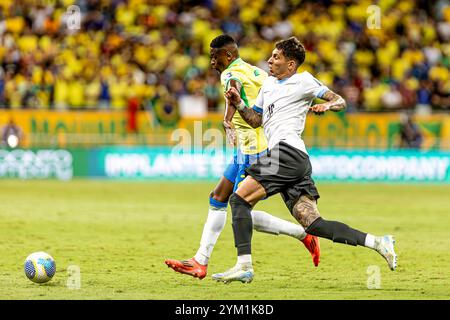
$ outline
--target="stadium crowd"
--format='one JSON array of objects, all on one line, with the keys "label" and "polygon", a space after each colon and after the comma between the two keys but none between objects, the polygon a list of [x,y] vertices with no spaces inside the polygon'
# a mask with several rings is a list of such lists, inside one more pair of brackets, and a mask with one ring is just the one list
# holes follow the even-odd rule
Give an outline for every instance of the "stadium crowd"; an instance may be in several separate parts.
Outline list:
[{"label": "stadium crowd", "polygon": [[[245,60],[266,69],[266,63],[276,40],[294,35],[302,40],[308,52],[306,60],[300,71],[307,70],[347,100],[349,112],[372,111],[411,110],[430,112],[450,109],[450,5],[448,0],[429,1],[425,0],[334,1],[276,0],[257,1],[249,0],[231,1],[227,0],[187,1],[162,0],[158,1],[130,0],[99,1],[95,0],[1,0],[0,8],[0,108],[35,108],[60,110],[101,109],[122,110],[137,104],[141,108],[159,107],[164,114],[176,112],[178,98],[185,94],[206,96],[209,111],[220,111],[223,100],[218,77],[209,67],[209,41],[221,33],[229,33],[239,42],[241,57]],[[79,31],[67,28],[67,9],[72,3],[80,7],[82,20]],[[374,4],[380,9],[379,26],[368,7]]]}]

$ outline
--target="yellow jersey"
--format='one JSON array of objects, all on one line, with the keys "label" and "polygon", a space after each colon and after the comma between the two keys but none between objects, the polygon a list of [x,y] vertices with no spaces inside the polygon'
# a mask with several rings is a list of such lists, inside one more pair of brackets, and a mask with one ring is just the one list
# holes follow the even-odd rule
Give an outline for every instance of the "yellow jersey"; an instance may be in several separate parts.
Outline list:
[{"label": "yellow jersey", "polygon": [[[235,80],[241,84],[241,98],[250,109],[254,105],[259,92],[259,90],[268,75],[265,71],[244,61],[240,58],[236,58],[221,74],[221,83],[225,93],[229,88],[230,80]],[[233,117],[232,122],[235,128],[239,147],[241,152],[244,154],[255,154],[264,151],[267,147],[267,141],[262,127],[252,128],[241,116],[237,110]]]}]

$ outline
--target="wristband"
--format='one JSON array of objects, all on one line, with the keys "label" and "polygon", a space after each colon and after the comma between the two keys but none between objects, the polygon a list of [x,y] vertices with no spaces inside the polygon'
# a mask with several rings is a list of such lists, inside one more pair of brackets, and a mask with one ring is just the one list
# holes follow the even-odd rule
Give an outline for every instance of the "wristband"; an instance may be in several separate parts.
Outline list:
[{"label": "wristband", "polygon": [[244,101],[243,102],[242,98],[240,104],[236,106],[237,109],[241,111],[245,109],[247,107]]}]

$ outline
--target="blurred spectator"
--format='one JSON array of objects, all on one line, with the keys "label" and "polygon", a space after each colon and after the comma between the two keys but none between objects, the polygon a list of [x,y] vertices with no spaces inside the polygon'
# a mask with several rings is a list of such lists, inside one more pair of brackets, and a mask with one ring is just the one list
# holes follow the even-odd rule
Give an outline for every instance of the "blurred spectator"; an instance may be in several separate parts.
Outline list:
[{"label": "blurred spectator", "polygon": [[346,111],[350,113],[356,112],[360,107],[359,105],[360,97],[360,91],[356,86],[352,85],[345,85],[342,89],[343,96],[346,101],[347,105]]},{"label": "blurred spectator", "polygon": [[430,113],[431,107],[431,95],[432,93],[431,82],[427,80],[424,80],[420,81],[419,89],[417,91],[417,99],[416,112],[423,114],[427,114]]},{"label": "blurred spectator", "polygon": [[367,111],[381,111],[382,105],[382,96],[390,90],[388,85],[382,82],[377,78],[371,80],[373,81],[368,81],[368,85],[364,89],[363,93],[364,101],[364,106]]},{"label": "blurred spectator", "polygon": [[400,83],[399,86],[399,91],[402,97],[402,105],[403,109],[413,109],[416,104],[416,96],[414,88],[414,85],[417,83],[413,80],[411,84],[407,79],[404,83]]},{"label": "blurred spectator", "polygon": [[99,107],[101,88],[101,84],[97,76],[95,75],[91,75],[85,87],[86,105],[87,109],[94,109],[98,107]]},{"label": "blurred spectator", "polygon": [[448,111],[450,111],[450,82],[438,81],[435,85],[431,99],[432,105],[434,109],[440,109]]},{"label": "blurred spectator", "polygon": [[221,96],[221,92],[216,85],[216,79],[214,75],[209,75],[207,78],[207,83],[204,90],[205,90],[205,95],[207,99],[208,103],[208,111],[213,112],[218,110],[218,106]]},{"label": "blurred spectator", "polygon": [[411,116],[406,114],[401,114],[400,123],[400,148],[405,148],[420,149],[423,139],[422,134],[417,124],[413,120]]},{"label": "blurred spectator", "polygon": [[389,90],[382,95],[381,100],[383,106],[389,110],[394,111],[398,110],[399,109],[403,106],[402,103],[402,96],[396,84],[392,83],[389,88]]},{"label": "blurred spectator", "polygon": [[99,107],[102,109],[106,109],[108,108],[110,104],[111,98],[109,90],[109,84],[107,80],[106,80],[104,76],[101,76],[100,86],[99,101]]},{"label": "blurred spectator", "polygon": [[127,125],[128,133],[137,133],[138,131],[137,118],[137,113],[139,109],[139,103],[138,99],[134,96],[128,100],[127,107],[127,116],[128,114]]}]

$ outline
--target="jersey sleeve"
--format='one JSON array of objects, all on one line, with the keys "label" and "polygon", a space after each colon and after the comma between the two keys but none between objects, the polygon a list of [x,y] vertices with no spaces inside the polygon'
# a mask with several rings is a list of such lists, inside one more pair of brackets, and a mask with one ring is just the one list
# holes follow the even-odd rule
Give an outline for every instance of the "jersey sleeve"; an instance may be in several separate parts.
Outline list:
[{"label": "jersey sleeve", "polygon": [[230,82],[232,80],[234,80],[238,82],[243,86],[242,76],[239,72],[235,72],[227,70],[221,74],[221,81],[222,87],[225,93],[229,88]]},{"label": "jersey sleeve", "polygon": [[302,85],[304,89],[304,94],[312,99],[317,98],[322,98],[325,93],[325,92],[329,91],[329,88],[323,84],[313,76],[309,73],[305,72],[305,74],[304,78],[302,82]]},{"label": "jersey sleeve", "polygon": [[255,103],[252,108],[252,109],[261,114],[263,113],[263,92],[262,88],[264,87],[261,87],[259,91],[258,95],[255,101]]}]

